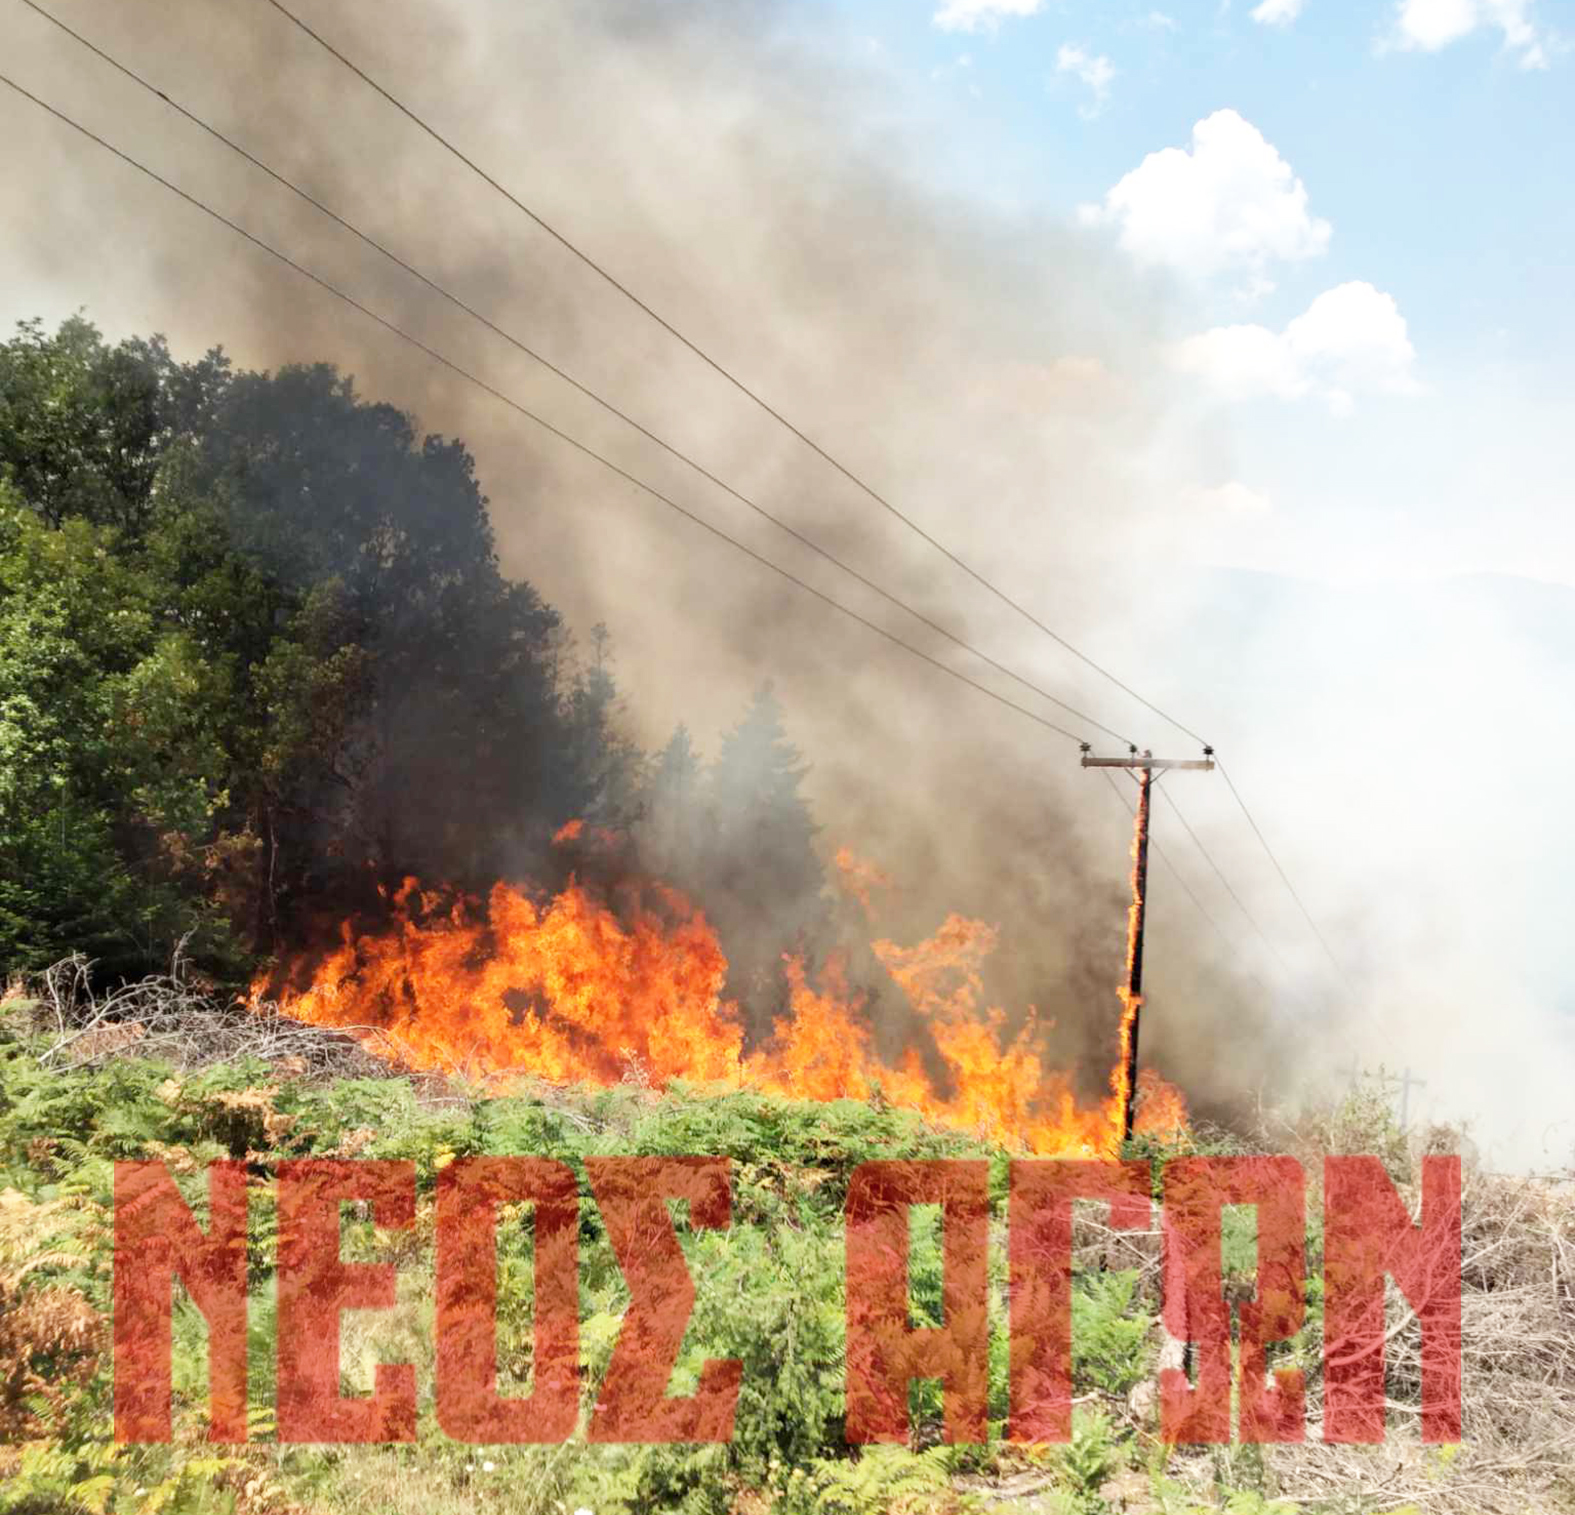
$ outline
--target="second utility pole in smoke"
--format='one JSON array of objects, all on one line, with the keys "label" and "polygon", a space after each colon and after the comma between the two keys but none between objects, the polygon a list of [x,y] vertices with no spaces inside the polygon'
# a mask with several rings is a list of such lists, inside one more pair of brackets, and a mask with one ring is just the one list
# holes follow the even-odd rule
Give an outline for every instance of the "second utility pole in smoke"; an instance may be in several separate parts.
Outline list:
[{"label": "second utility pole in smoke", "polygon": [[1205,747],[1203,759],[1155,759],[1150,752],[1138,753],[1134,747],[1125,758],[1094,757],[1088,744],[1082,745],[1081,765],[1086,768],[1124,768],[1140,774],[1133,846],[1132,899],[1129,909],[1127,953],[1127,982],[1122,994],[1124,1009],[1121,1028],[1119,1099],[1121,1103],[1121,1135],[1123,1143],[1132,1137],[1135,1112],[1140,1021],[1151,792],[1155,772],[1174,769],[1213,770],[1212,748]]}]

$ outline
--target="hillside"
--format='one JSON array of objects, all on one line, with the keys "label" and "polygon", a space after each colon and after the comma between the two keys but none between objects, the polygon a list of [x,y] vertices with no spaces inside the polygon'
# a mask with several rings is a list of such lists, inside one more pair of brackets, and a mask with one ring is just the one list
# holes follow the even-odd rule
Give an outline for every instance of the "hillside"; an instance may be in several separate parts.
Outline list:
[{"label": "hillside", "polygon": [[[978,1510],[1086,1515],[1118,1510],[1169,1515],[1422,1510],[1476,1515],[1568,1509],[1575,1434],[1575,1195],[1470,1171],[1466,1185],[1465,1444],[1426,1450],[1416,1442],[1415,1324],[1394,1301],[1388,1443],[1384,1447],[1166,1448],[1157,1440],[1152,1379],[1159,1351],[1157,1234],[1118,1236],[1084,1215],[1075,1233],[1073,1319],[1074,1441],[1064,1449],[1007,1444],[1003,1234],[1006,1152],[881,1101],[798,1102],[742,1090],[557,1087],[526,1079],[490,1090],[379,1066],[354,1041],[308,1027],[261,1026],[194,998],[184,1002],[181,1039],[98,1019],[85,999],[29,1000],[12,993],[0,1033],[0,1244],[0,1408],[6,1441],[0,1511],[242,1511],[248,1514],[591,1510],[601,1515],[657,1509],[736,1515]],[[457,1156],[538,1155],[569,1163],[580,1183],[580,1427],[562,1447],[475,1447],[448,1441],[433,1421],[433,1200],[436,1178]],[[850,1449],[845,1442],[842,1206],[853,1167],[872,1158],[985,1157],[992,1169],[990,1420],[983,1445],[941,1445],[939,1383],[915,1385],[909,1446]],[[250,1380],[246,1448],[205,1447],[204,1327],[189,1300],[175,1312],[175,1439],[168,1448],[112,1445],[107,1324],[111,1163],[150,1156],[168,1165],[187,1201],[200,1203],[207,1162],[242,1158],[249,1174]],[[373,1361],[415,1362],[419,1397],[417,1447],[281,1447],[275,1426],[274,1173],[279,1160],[317,1155],[412,1162],[418,1194],[414,1228],[380,1233],[363,1216],[344,1231],[345,1256],[398,1264],[396,1306],[345,1317],[342,1364],[349,1390],[366,1389]],[[586,1158],[695,1153],[728,1157],[734,1201],[726,1230],[679,1229],[698,1298],[671,1390],[691,1390],[704,1358],[737,1357],[744,1372],[733,1439],[718,1447],[591,1445],[583,1436],[630,1298],[586,1179]],[[1322,1151],[1380,1151],[1406,1193],[1412,1191],[1418,1153],[1451,1133],[1401,1139],[1378,1089],[1292,1128],[1259,1133],[1266,1150],[1297,1152],[1312,1173]],[[500,1245],[502,1385],[522,1384],[529,1373],[529,1233],[505,1224]],[[935,1225],[913,1228],[909,1302],[917,1323],[940,1324],[941,1254]],[[1318,1296],[1284,1359],[1307,1373],[1311,1423],[1321,1399]],[[1182,1151],[1247,1151],[1252,1144],[1218,1134],[1140,1147],[1156,1166]],[[1225,1233],[1226,1289],[1252,1279],[1253,1234],[1236,1226]],[[1308,1268],[1316,1274],[1320,1230],[1314,1217]],[[145,1014],[172,991],[148,985]]]}]

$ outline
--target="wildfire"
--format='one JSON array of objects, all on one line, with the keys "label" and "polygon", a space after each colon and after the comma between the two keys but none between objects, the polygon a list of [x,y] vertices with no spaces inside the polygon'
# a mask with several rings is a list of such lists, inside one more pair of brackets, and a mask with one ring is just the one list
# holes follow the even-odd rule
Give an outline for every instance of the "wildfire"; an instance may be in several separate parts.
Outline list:
[{"label": "wildfire", "polygon": [[[722,996],[728,961],[706,917],[676,890],[653,884],[622,893],[613,906],[576,882],[552,897],[500,882],[484,903],[426,889],[412,878],[388,897],[391,919],[371,931],[343,922],[336,947],[324,954],[303,954],[254,987],[300,1020],[351,1030],[416,1065],[490,1080],[525,1072],[553,1082],[614,1084],[632,1076],[659,1086],[679,1078],[816,1100],[885,1098],[943,1124],[1043,1155],[1104,1154],[1120,1140],[1120,1089],[1095,1104],[1078,1103],[1066,1074],[1048,1065],[1035,1019],[1012,1034],[1003,1010],[984,1004],[982,964],[997,943],[994,928],[953,914],[931,939],[909,948],[878,940],[873,951],[930,1029],[935,1055],[930,1063],[911,1047],[894,1066],[881,1058],[860,998],[834,961],[812,983],[802,961],[785,959],[789,1003],[766,1044],[748,1048],[736,1006]],[[1172,1130],[1186,1123],[1181,1093],[1145,1070],[1140,1080],[1139,1130]]]}]

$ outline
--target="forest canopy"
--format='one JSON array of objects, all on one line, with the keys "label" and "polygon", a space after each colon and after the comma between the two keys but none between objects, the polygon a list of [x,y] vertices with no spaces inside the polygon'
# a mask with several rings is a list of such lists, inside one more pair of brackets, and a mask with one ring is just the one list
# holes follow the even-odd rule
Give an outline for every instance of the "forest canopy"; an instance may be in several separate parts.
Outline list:
[{"label": "forest canopy", "polygon": [[502,571],[475,461],[460,440],[422,433],[411,415],[358,395],[352,380],[326,363],[241,371],[217,347],[195,363],[178,361],[159,337],[109,343],[83,318],[49,332],[32,320],[0,347],[0,967],[28,971],[80,950],[114,976],[162,967],[178,939],[211,974],[237,981],[327,910],[352,910],[407,874],[479,893],[501,878],[530,876],[552,885],[553,835],[575,818],[626,838],[619,866],[634,866],[634,849],[712,912],[733,966],[730,989],[766,1016],[779,989],[782,946],[809,947],[825,928],[824,880],[801,787],[805,766],[787,738],[778,701],[764,688],[708,766],[682,726],[661,754],[646,754],[625,734],[605,629],[581,647],[539,592]]}]

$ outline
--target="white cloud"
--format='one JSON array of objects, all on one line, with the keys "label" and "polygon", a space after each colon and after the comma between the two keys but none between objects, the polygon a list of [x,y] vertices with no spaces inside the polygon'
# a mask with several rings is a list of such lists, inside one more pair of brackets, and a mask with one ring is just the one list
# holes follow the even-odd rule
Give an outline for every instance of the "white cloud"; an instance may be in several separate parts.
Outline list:
[{"label": "white cloud", "polygon": [[1548,67],[1547,43],[1531,19],[1532,0],[1400,0],[1395,19],[1395,44],[1402,48],[1434,52],[1483,28],[1495,28],[1502,34],[1504,50],[1514,53],[1521,68],[1536,69]]},{"label": "white cloud", "polygon": [[1303,0],[1263,0],[1250,12],[1251,19],[1261,24],[1287,27],[1297,19],[1302,9]]},{"label": "white cloud", "polygon": [[1306,393],[1308,381],[1283,336],[1255,323],[1216,327],[1177,343],[1171,357],[1176,369],[1200,378],[1227,398],[1238,399],[1264,395],[1293,398]]},{"label": "white cloud", "polygon": [[1136,18],[1122,24],[1122,31],[1174,32],[1178,30],[1178,24],[1173,17],[1159,10],[1151,10],[1144,16]]},{"label": "white cloud", "polygon": [[1039,13],[1044,0],[945,0],[942,8],[934,13],[933,24],[941,30],[966,32],[993,31],[1003,17],[1025,17]]},{"label": "white cloud", "polygon": [[1055,70],[1058,75],[1072,74],[1093,93],[1091,103],[1080,108],[1080,112],[1086,119],[1097,115],[1107,101],[1116,70],[1107,56],[1090,54],[1082,45],[1063,43],[1057,51]]},{"label": "white cloud", "polygon": [[1419,388],[1413,374],[1415,353],[1404,321],[1393,298],[1366,282],[1352,281],[1323,292],[1279,333],[1257,323],[1217,327],[1177,343],[1170,356],[1175,369],[1197,378],[1226,399],[1315,397],[1323,400],[1335,414],[1346,414],[1354,407],[1354,396],[1360,392],[1417,393]]},{"label": "white cloud", "polygon": [[1106,193],[1103,204],[1082,207],[1079,213],[1085,224],[1114,224],[1120,245],[1142,263],[1168,266],[1200,278],[1228,271],[1244,272],[1261,292],[1264,266],[1272,260],[1299,260],[1323,254],[1332,233],[1328,222],[1309,215],[1306,188],[1263,134],[1234,110],[1223,109],[1195,124],[1189,149],[1169,148],[1150,154]]}]

